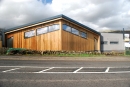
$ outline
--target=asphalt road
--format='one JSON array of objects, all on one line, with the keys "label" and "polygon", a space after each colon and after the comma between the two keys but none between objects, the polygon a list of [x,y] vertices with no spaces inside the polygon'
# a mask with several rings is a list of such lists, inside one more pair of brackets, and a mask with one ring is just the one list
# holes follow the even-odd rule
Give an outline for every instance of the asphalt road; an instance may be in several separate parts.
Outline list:
[{"label": "asphalt road", "polygon": [[0,66],[37,66],[52,67],[115,67],[130,66],[130,61],[92,61],[78,60],[0,60]]},{"label": "asphalt road", "polygon": [[[13,60],[4,59],[0,59],[0,87],[130,87],[130,72],[121,72],[120,74],[120,71],[130,71],[130,62],[128,61],[97,61],[77,60],[17,60],[13,59]],[[74,73],[75,71],[79,71],[77,70],[84,72],[92,71],[89,73]],[[56,72],[54,73],[46,73],[48,72]],[[60,67],[60,70],[57,69],[57,67]],[[92,67],[95,69],[90,69],[90,67]],[[109,68],[111,67],[116,67],[114,68]],[[107,72],[104,72],[108,70],[108,74]],[[63,71],[62,73],[57,73],[60,72]],[[73,72],[71,73],[66,73],[68,72]],[[68,67],[66,70],[65,67]],[[40,71],[44,71],[45,72],[40,72]],[[111,72],[113,73],[109,73],[109,71]],[[126,67],[128,68],[123,68]],[[32,73],[35,72],[37,73]],[[93,72],[95,73],[90,73]]]}]

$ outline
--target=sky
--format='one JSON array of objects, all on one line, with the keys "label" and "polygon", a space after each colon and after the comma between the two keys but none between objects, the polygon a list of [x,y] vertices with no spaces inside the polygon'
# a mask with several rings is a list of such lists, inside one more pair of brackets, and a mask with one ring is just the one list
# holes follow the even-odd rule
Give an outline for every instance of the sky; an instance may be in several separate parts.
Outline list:
[{"label": "sky", "polygon": [[43,19],[61,14],[65,15],[87,26],[97,31],[112,30],[122,30],[123,28],[126,30],[130,30],[130,0],[0,0],[0,28],[7,29],[21,25],[37,21]]}]

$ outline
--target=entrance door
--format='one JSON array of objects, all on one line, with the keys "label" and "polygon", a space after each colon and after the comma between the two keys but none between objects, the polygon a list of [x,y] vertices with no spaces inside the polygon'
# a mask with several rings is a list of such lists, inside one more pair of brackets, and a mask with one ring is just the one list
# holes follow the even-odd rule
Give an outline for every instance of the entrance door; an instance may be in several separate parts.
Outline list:
[{"label": "entrance door", "polygon": [[11,37],[7,39],[7,47],[9,48],[13,48],[13,37]]}]

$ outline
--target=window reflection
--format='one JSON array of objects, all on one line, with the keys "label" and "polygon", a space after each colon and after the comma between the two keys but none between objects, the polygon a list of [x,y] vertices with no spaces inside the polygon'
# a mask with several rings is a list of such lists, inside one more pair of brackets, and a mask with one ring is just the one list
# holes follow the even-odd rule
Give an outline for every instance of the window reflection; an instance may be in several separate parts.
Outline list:
[{"label": "window reflection", "polygon": [[59,30],[59,26],[60,25],[57,24],[49,26],[49,32],[57,30]]},{"label": "window reflection", "polygon": [[72,28],[72,33],[78,35],[79,35],[79,31],[76,29]]},{"label": "window reflection", "polygon": [[81,37],[86,38],[87,38],[87,34],[83,32],[81,32]]},{"label": "window reflection", "polygon": [[25,32],[25,38],[26,38],[30,37],[35,36],[35,30],[33,30],[31,31]]},{"label": "window reflection", "polygon": [[43,34],[48,32],[48,27],[43,27],[45,28],[41,28],[37,29],[37,35]]},{"label": "window reflection", "polygon": [[63,24],[62,28],[63,26],[63,30],[70,32],[71,32],[71,27],[64,24]]}]

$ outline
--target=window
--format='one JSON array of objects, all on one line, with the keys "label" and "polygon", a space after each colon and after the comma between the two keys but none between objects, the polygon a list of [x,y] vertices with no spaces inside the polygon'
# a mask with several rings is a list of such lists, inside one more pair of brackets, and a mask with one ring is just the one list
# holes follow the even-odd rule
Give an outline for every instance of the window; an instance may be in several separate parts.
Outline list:
[{"label": "window", "polygon": [[0,36],[0,42],[2,40],[2,36]]},{"label": "window", "polygon": [[57,30],[59,30],[59,24],[57,24],[49,26],[49,32]]},{"label": "window", "polygon": [[37,35],[43,34],[48,32],[48,27],[43,27],[45,28],[41,28],[37,29]]},{"label": "window", "polygon": [[7,38],[7,47],[12,48],[13,48],[13,36],[9,38]]},{"label": "window", "polygon": [[101,44],[107,44],[107,41],[102,41]]},{"label": "window", "polygon": [[83,32],[81,32],[81,37],[86,38],[87,38],[87,34]]},{"label": "window", "polygon": [[25,35],[24,34],[25,38],[29,38],[30,37],[35,36],[35,30],[32,30],[24,33],[26,34]]},{"label": "window", "polygon": [[118,44],[118,41],[110,41],[110,44]]},{"label": "window", "polygon": [[71,32],[71,27],[64,24],[63,23],[62,29],[63,27],[63,30],[70,32]]},{"label": "window", "polygon": [[76,29],[72,28],[72,33],[78,35],[79,35],[79,31]]}]

